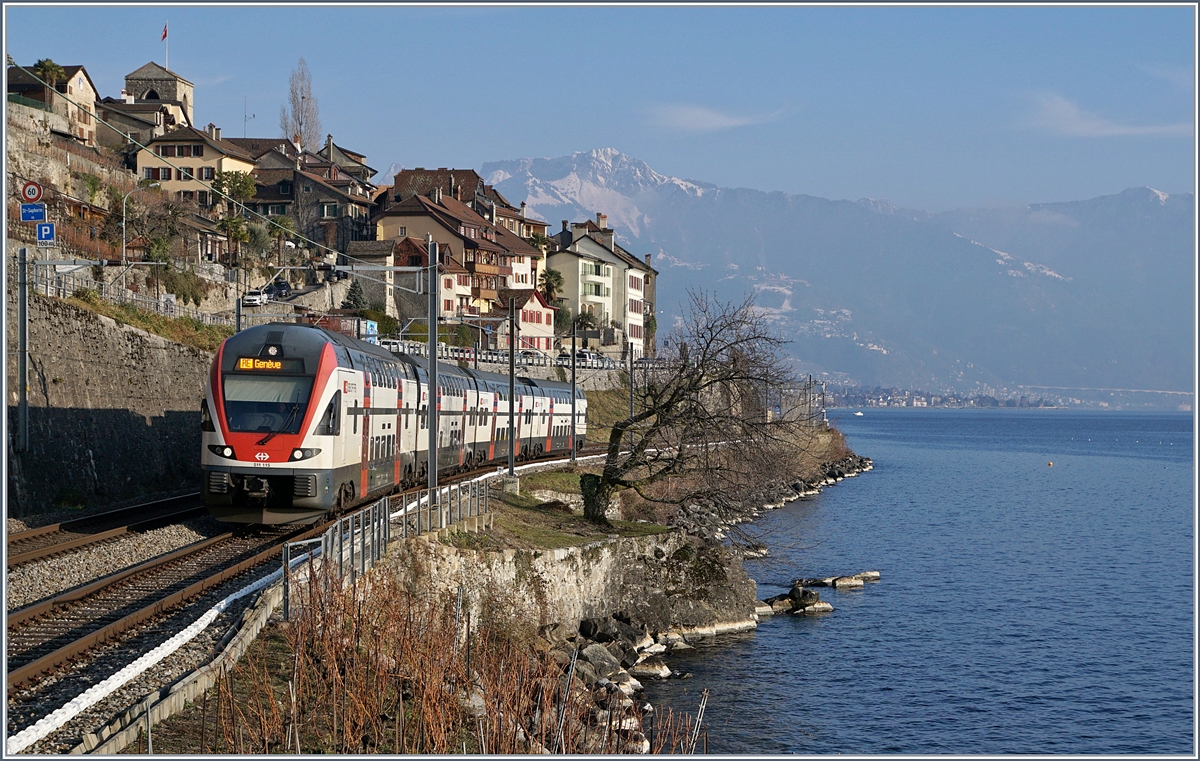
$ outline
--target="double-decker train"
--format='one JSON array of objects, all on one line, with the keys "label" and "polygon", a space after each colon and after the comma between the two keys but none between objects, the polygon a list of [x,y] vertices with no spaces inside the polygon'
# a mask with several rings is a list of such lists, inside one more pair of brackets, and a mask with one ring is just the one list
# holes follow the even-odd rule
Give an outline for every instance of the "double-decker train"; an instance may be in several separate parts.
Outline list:
[{"label": "double-decker train", "polygon": [[[201,409],[203,493],[209,512],[222,521],[258,524],[313,523],[325,515],[407,487],[426,483],[429,464],[427,413],[430,396],[427,359],[393,352],[313,325],[274,323],[244,330],[224,341],[214,359]],[[510,400],[508,375],[470,370],[438,362],[436,394],[431,395],[439,413],[436,465],[440,476],[461,472],[491,463],[508,462],[508,409],[513,405],[515,454],[519,460],[582,448],[586,433],[586,397],[566,383],[518,377]],[[571,415],[576,415],[576,432],[572,440]]]}]

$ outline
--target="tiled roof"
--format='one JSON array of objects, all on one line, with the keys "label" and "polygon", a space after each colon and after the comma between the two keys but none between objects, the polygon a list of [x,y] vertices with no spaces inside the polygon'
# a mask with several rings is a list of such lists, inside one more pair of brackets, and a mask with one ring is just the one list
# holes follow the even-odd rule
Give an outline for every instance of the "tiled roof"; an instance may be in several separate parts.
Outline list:
[{"label": "tiled roof", "polygon": [[482,178],[473,169],[456,169],[440,168],[435,170],[420,168],[408,170],[402,170],[395,175],[394,187],[397,198],[406,199],[414,195],[427,195],[434,187],[439,188],[447,195],[453,195],[451,188],[451,176],[455,185],[462,185],[464,196],[469,199],[474,197],[475,190],[483,184]]},{"label": "tiled roof", "polygon": [[249,163],[254,163],[254,158],[241,148],[227,140],[217,140],[204,132],[188,126],[182,126],[170,132],[152,139],[149,144],[161,142],[176,142],[186,140],[200,140],[217,150],[228,155],[241,159]]},{"label": "tiled roof", "polygon": [[187,80],[178,74],[152,61],[125,76],[128,78],[153,78],[157,76],[159,72],[165,73],[187,84],[194,86],[193,83]]},{"label": "tiled roof", "polygon": [[515,255],[534,257],[542,257],[542,252],[528,243],[517,235],[503,227],[497,227],[493,228],[497,230],[497,242]]},{"label": "tiled roof", "polygon": [[384,240],[380,241],[350,241],[347,245],[346,253],[351,256],[360,257],[366,256],[375,257],[385,257],[391,255],[394,251],[396,247],[396,241],[392,240]]},{"label": "tiled roof", "polygon": [[[329,184],[324,178],[307,172],[284,168],[276,169],[256,169],[253,173],[260,187],[266,190],[257,192],[255,197],[261,200],[273,200],[294,201],[300,196],[302,184],[307,181],[311,182],[325,189],[330,193],[356,204],[363,205],[371,204],[367,199],[350,195],[342,190]],[[291,195],[284,196],[277,192],[278,184],[286,180],[293,181],[293,191]]]},{"label": "tiled roof", "polygon": [[288,139],[281,138],[223,138],[224,140],[237,146],[247,153],[256,158],[272,150],[282,148],[281,152],[290,157],[294,157],[295,151],[293,144]]}]

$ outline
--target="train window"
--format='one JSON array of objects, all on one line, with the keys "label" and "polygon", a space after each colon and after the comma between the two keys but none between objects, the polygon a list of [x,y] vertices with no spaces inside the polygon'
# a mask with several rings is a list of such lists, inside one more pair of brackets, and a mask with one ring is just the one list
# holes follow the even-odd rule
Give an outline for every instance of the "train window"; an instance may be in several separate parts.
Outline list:
[{"label": "train window", "polygon": [[305,416],[313,381],[311,377],[286,377],[235,376],[228,373],[224,378],[225,414],[230,431],[240,432],[297,433]]},{"label": "train window", "polygon": [[201,404],[201,431],[215,431],[215,425],[212,419],[206,399],[202,399]]},{"label": "train window", "polygon": [[321,418],[315,431],[315,435],[331,435],[335,436],[340,435],[341,403],[341,390],[335,392],[329,404]]}]

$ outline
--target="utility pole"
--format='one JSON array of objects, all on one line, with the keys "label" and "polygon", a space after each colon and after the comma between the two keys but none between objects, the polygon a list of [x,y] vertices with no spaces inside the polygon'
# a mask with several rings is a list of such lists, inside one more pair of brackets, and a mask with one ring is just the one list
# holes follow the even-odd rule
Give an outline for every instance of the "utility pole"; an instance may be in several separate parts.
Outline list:
[{"label": "utility pole", "polygon": [[515,404],[514,398],[515,394],[515,317],[514,300],[511,293],[508,296],[509,348],[509,380],[508,449],[508,477],[515,476],[514,462],[515,456],[514,426]]},{"label": "utility pole", "polygon": [[434,242],[431,234],[426,235],[428,267],[428,390],[429,395],[427,413],[428,443],[428,486],[432,500],[437,488],[438,400],[437,357],[438,312],[440,292],[440,280],[438,270],[438,244]]},{"label": "utility pole", "polygon": [[23,452],[27,451],[29,445],[28,414],[28,292],[29,284],[28,261],[28,249],[22,246],[18,251],[18,376],[18,402],[16,451]]},{"label": "utility pole", "polygon": [[[628,350],[628,369],[629,391],[629,414],[631,420],[634,415],[634,373],[633,346],[632,342],[627,342]],[[634,444],[634,434],[632,425],[629,432],[629,445],[632,451]]]},{"label": "utility pole", "polygon": [[576,365],[576,324],[572,320],[571,347],[571,398],[572,404],[571,408],[572,412],[571,416],[570,439],[571,446],[570,459],[573,465],[576,460],[577,441],[576,440],[577,432],[576,428],[577,410]]}]

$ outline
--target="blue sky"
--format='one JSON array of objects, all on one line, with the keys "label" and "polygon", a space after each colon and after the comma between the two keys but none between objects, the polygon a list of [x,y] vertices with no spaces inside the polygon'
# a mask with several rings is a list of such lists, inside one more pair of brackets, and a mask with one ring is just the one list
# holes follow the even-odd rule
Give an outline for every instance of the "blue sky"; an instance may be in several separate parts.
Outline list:
[{"label": "blue sky", "polygon": [[1168,192],[1192,191],[1195,181],[1195,23],[1193,7],[659,7],[127,6],[6,6],[5,50],[24,66],[40,58],[85,65],[103,95],[118,96],[125,75],[150,60],[164,63],[163,24],[169,21],[169,67],[196,84],[196,119],[240,137],[246,103],[249,135],[276,136],[290,72],[303,55],[313,76],[323,127],[340,144],[367,154],[371,166],[481,167],[484,162],[613,146],[663,173],[727,186],[840,198],[887,198],[898,205],[931,210],[1083,199],[1144,185]]}]

